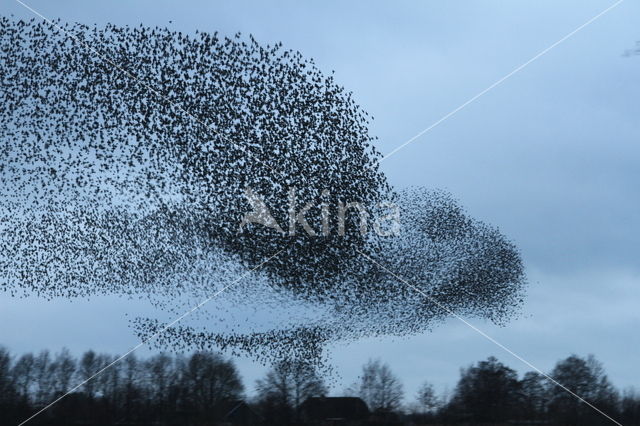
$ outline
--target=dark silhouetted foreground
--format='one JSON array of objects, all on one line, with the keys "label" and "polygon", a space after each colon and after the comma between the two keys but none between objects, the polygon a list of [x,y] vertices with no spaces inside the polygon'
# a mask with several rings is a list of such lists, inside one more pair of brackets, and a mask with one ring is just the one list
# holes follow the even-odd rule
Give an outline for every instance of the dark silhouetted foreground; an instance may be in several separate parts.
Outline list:
[{"label": "dark silhouetted foreground", "polygon": [[[406,402],[402,384],[386,364],[373,359],[364,366],[358,380],[341,397],[330,397],[323,379],[312,366],[299,362],[279,362],[256,385],[256,396],[247,400],[240,376],[232,360],[212,352],[197,352],[188,356],[160,354],[143,360],[132,355],[115,364],[76,390],[72,389],[114,360],[114,356],[87,351],[78,359],[66,351],[53,355],[46,351],[15,356],[0,347],[0,425],[17,425],[58,397],[71,391],[66,397],[27,423],[33,425],[404,425],[605,425],[614,423],[559,387],[553,385],[541,374],[529,371],[520,379],[516,372],[492,357],[462,370],[460,379],[451,395],[438,396],[428,381],[421,387],[414,401]],[[640,425],[640,396],[630,389],[620,394],[609,381],[601,364],[592,356],[585,358],[573,355],[557,363],[550,376],[624,425]],[[429,371],[415,372],[428,378]]]}]

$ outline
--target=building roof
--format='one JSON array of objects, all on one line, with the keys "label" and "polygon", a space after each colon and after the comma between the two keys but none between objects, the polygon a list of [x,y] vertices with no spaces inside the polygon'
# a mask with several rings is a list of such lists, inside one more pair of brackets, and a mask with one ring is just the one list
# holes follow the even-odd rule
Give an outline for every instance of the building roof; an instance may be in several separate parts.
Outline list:
[{"label": "building roof", "polygon": [[340,419],[349,420],[365,420],[369,415],[369,409],[362,399],[355,397],[310,397],[300,406],[301,414],[306,420],[336,420]]}]

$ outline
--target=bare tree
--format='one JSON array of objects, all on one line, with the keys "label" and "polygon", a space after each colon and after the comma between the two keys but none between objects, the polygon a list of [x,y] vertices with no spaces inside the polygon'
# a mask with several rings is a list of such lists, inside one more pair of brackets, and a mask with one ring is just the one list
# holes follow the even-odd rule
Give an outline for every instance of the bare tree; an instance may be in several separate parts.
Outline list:
[{"label": "bare tree", "polygon": [[[116,363],[102,372],[92,380],[96,380],[96,390],[106,404],[113,406],[115,406],[119,398],[119,388],[121,371],[120,370],[120,364]],[[96,358],[96,364],[98,371],[100,371],[111,363],[117,358],[108,354],[99,354]]]},{"label": "bare tree", "polygon": [[640,396],[634,388],[629,388],[624,391],[621,400],[621,423],[625,424],[640,424]]},{"label": "bare tree", "polygon": [[70,354],[66,348],[57,354],[53,362],[54,368],[54,392],[57,394],[64,393],[68,391],[76,370],[76,361]]},{"label": "bare tree", "polygon": [[151,394],[149,395],[151,399],[162,403],[166,400],[170,383],[174,381],[176,373],[173,367],[173,359],[166,354],[162,353],[152,357],[145,362],[146,380]]},{"label": "bare tree", "polygon": [[461,375],[452,400],[448,407],[448,411],[455,417],[462,421],[469,421],[473,423],[503,422],[510,419],[517,413],[520,384],[515,371],[501,363],[494,357],[489,357],[486,361],[482,361],[461,371]]},{"label": "bare tree", "polygon": [[14,384],[12,379],[11,370],[11,366],[12,362],[10,353],[4,347],[0,347],[0,400],[3,404],[11,402],[15,392]]},{"label": "bare tree", "polygon": [[143,395],[143,373],[141,369],[142,364],[133,353],[125,358],[122,363],[122,396],[123,420],[133,422],[138,418]]},{"label": "bare tree", "polygon": [[35,380],[35,356],[31,353],[27,353],[19,357],[12,369],[12,378],[18,392],[23,402],[30,402],[30,396],[34,386]]},{"label": "bare tree", "polygon": [[370,360],[363,368],[359,383],[357,387],[359,396],[364,400],[372,411],[383,412],[392,412],[397,410],[401,407],[401,403],[404,396],[403,386],[399,380],[392,372],[387,364],[383,364],[380,360]]},{"label": "bare tree", "polygon": [[276,418],[281,422],[288,423],[291,419],[291,412],[297,420],[299,406],[309,397],[326,395],[327,390],[321,377],[313,365],[299,360],[293,361],[285,360],[275,364],[264,379],[258,380],[256,384],[257,391],[262,395],[262,405],[267,407],[266,409],[272,411],[271,416]]},{"label": "bare tree", "polygon": [[421,385],[418,391],[416,399],[420,407],[424,413],[431,413],[441,404],[437,396],[434,388],[432,384],[426,382]]},{"label": "bare tree", "polygon": [[36,404],[41,405],[47,403],[53,397],[55,382],[54,384],[53,376],[55,371],[55,367],[51,360],[50,354],[48,350],[44,350],[39,353],[35,359],[34,367],[35,375],[35,392],[34,390]]},{"label": "bare tree", "polygon": [[82,381],[88,380],[83,386],[83,390],[86,396],[90,399],[94,398],[96,391],[96,385],[95,381],[91,379],[99,370],[99,360],[97,355],[94,351],[90,350],[83,354],[80,360],[77,371],[78,380],[82,382]]},{"label": "bare tree", "polygon": [[[600,362],[590,354],[586,359],[573,355],[557,363],[551,374],[553,378],[572,392],[587,400],[605,412],[616,412],[619,396],[609,381]],[[594,424],[601,420],[600,416],[591,408],[564,390],[556,386],[551,386],[549,390],[550,401],[549,410],[553,419],[566,424]]]},{"label": "bare tree", "polygon": [[522,399],[521,403],[522,409],[521,417],[532,420],[541,420],[546,414],[549,398],[548,394],[549,382],[543,375],[537,372],[526,372],[521,382],[521,395]]},{"label": "bare tree", "polygon": [[227,399],[235,399],[241,396],[243,389],[241,382],[234,364],[230,361],[224,359],[221,355],[208,352],[196,352],[188,360],[184,374],[187,386],[190,391],[191,399],[200,406],[205,406],[209,404],[215,405]]}]

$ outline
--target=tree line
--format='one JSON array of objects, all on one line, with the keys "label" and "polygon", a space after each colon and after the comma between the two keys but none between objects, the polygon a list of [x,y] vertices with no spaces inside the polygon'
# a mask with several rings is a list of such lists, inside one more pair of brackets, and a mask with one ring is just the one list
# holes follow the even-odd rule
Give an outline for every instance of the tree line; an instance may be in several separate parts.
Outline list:
[{"label": "tree line", "polygon": [[[94,377],[95,373],[117,360],[115,356],[88,351],[77,358],[65,350],[53,355],[48,351],[13,356],[7,349],[0,347],[0,424],[18,424],[62,395],[69,394],[29,423],[45,425],[192,425],[241,424],[286,425],[306,424],[301,409],[308,398],[330,395],[324,378],[310,365],[302,361],[280,361],[255,383],[255,395],[248,400],[239,372],[232,360],[212,352],[198,352],[188,355],[159,354],[143,359],[131,354]],[[360,397],[369,409],[370,417],[365,421],[374,421],[378,424],[514,424],[587,425],[613,424],[610,420],[592,408],[589,403],[624,425],[640,425],[640,396],[632,390],[620,392],[610,382],[601,363],[592,356],[584,357],[573,355],[558,362],[548,375],[567,389],[562,388],[538,372],[527,372],[520,378],[517,372],[492,357],[462,369],[459,380],[452,392],[439,396],[431,383],[425,382],[414,397],[405,395],[402,383],[388,365],[378,360],[371,360],[364,365],[357,381],[343,392],[344,396]],[[247,412],[238,417],[239,407]]]}]

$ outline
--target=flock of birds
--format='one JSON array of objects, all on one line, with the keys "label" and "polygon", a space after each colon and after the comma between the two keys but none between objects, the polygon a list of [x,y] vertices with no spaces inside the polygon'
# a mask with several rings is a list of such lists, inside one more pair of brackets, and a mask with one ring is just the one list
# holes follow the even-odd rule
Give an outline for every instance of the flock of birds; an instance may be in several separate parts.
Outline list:
[{"label": "flock of birds", "polygon": [[[470,218],[449,194],[417,187],[397,192],[388,184],[368,130],[370,118],[347,91],[300,54],[276,45],[264,45],[238,34],[231,38],[199,32],[192,36],[162,28],[106,26],[25,21],[0,16],[0,118],[0,286],[12,295],[75,298],[110,294],[150,300],[168,318],[215,294],[216,298],[177,325],[166,329],[168,320],[142,317],[131,321],[137,334],[161,347],[220,349],[270,362],[292,357],[325,366],[327,345],[373,336],[419,334],[453,313],[506,321],[518,310],[526,283],[519,250],[495,228]],[[358,212],[348,213],[342,233],[335,230],[338,204],[356,202],[372,213],[383,203],[392,203],[400,209],[400,227],[390,235],[361,231]],[[247,188],[260,197],[281,229],[254,224],[239,227],[250,208],[246,195]],[[292,188],[298,208],[309,203],[306,218],[311,228],[329,230],[323,233],[289,232]]]}]

